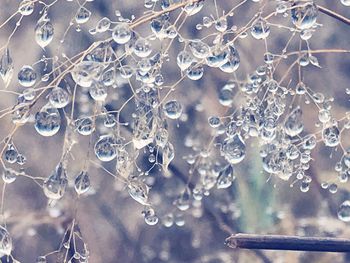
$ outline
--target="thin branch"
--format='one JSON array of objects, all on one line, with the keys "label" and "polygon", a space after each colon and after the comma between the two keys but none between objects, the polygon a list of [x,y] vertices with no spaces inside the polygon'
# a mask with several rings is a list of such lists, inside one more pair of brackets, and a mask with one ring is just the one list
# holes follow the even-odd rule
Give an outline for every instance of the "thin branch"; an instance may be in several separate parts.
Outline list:
[{"label": "thin branch", "polygon": [[317,6],[319,11],[325,14],[350,26],[350,19],[343,16],[325,7],[318,5]]},{"label": "thin branch", "polygon": [[350,240],[348,239],[335,238],[313,237],[286,236],[284,235],[266,235],[244,234],[235,234],[237,235],[232,235],[226,239],[225,244],[232,248],[251,249],[281,250],[308,251],[331,252],[350,252]]}]

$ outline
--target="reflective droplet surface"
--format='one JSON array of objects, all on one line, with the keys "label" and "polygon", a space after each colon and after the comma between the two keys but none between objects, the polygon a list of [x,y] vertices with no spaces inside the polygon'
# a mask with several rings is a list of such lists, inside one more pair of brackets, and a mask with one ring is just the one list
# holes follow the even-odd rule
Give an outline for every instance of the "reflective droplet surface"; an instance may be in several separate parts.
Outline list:
[{"label": "reflective droplet surface", "polygon": [[254,22],[254,23],[251,29],[251,33],[254,38],[257,39],[266,39],[270,33],[270,28],[267,24],[266,21],[260,18]]},{"label": "reflective droplet surface", "polygon": [[36,130],[40,135],[45,136],[52,136],[56,134],[59,130],[61,125],[61,117],[58,110],[50,105],[46,104],[40,111],[36,113],[35,118],[35,122],[34,126]]},{"label": "reflective droplet surface", "polygon": [[346,200],[339,206],[337,214],[339,219],[344,222],[350,222],[350,200]]},{"label": "reflective droplet surface", "polygon": [[68,105],[69,101],[70,101],[70,97],[67,91],[60,87],[56,87],[52,89],[49,95],[49,100],[52,106],[56,108],[63,108]]},{"label": "reflective droplet surface", "polygon": [[227,188],[231,186],[233,181],[234,181],[235,177],[233,174],[233,169],[232,165],[228,165],[222,169],[219,173],[217,180],[217,184],[216,185],[218,189],[223,189]]},{"label": "reflective droplet surface", "polygon": [[317,12],[317,7],[313,2],[313,1],[308,2],[302,1],[295,1],[293,5],[292,4],[291,15],[292,21],[295,26],[300,29],[308,29],[312,27],[316,22],[317,16],[318,10]]},{"label": "reflective droplet surface", "polygon": [[79,134],[84,135],[86,136],[91,134],[94,130],[94,123],[92,119],[93,118],[87,117],[83,118],[81,118],[75,121],[75,125],[76,129],[77,130]]},{"label": "reflective droplet surface", "polygon": [[113,31],[112,36],[113,40],[117,43],[120,44],[124,44],[128,42],[131,38],[131,32],[128,24],[124,23],[119,23],[121,24],[117,24]]},{"label": "reflective droplet surface", "polygon": [[14,67],[12,59],[8,48],[4,49],[4,50],[0,59],[0,76],[4,82],[6,88],[9,84],[11,80],[13,75],[13,71]]},{"label": "reflective droplet surface", "polygon": [[322,132],[322,137],[324,142],[326,146],[333,147],[337,146],[340,142],[340,132],[337,126],[329,126],[331,127],[326,127]]},{"label": "reflective droplet surface", "polygon": [[31,66],[25,65],[20,70],[18,74],[18,80],[21,85],[25,87],[30,87],[34,85],[36,81],[37,77],[37,75],[33,68]]},{"label": "reflective droplet surface", "polygon": [[44,194],[45,194],[47,198],[55,200],[62,198],[65,192],[68,182],[65,168],[64,168],[62,163],[59,163],[55,169],[52,173],[44,182],[43,186]]},{"label": "reflective droplet surface", "polygon": [[50,43],[53,39],[54,33],[54,28],[52,24],[45,14],[40,18],[36,25],[35,30],[35,38],[36,42],[39,46],[43,48],[50,44]]},{"label": "reflective droplet surface", "polygon": [[34,3],[36,3],[31,0],[23,0],[20,4],[18,10],[21,15],[26,16],[31,15],[33,13],[34,9]]},{"label": "reflective droplet surface", "polygon": [[107,135],[105,136],[101,136],[94,146],[94,149],[96,157],[101,161],[106,162],[110,161],[116,158],[117,156],[117,142],[114,136]]},{"label": "reflective droplet surface", "polygon": [[245,157],[246,153],[246,148],[245,144],[243,140],[239,134],[235,134],[232,138],[226,138],[221,147],[221,153],[229,163],[234,164],[241,162]]},{"label": "reflective droplet surface", "polygon": [[78,195],[86,193],[89,190],[90,186],[90,179],[88,174],[86,171],[82,171],[76,176],[74,184],[75,191],[76,191]]},{"label": "reflective droplet surface", "polygon": [[172,100],[167,102],[163,105],[163,110],[166,116],[171,119],[177,119],[181,116],[182,112],[182,107],[180,103],[176,100]]},{"label": "reflective droplet surface", "polygon": [[287,118],[287,119],[284,125],[286,134],[293,137],[298,135],[303,131],[304,127],[303,123],[302,122],[302,112],[300,108],[298,107],[292,111]]},{"label": "reflective droplet surface", "polygon": [[130,181],[127,187],[128,187],[128,192],[129,194],[134,200],[143,205],[149,205],[148,200],[149,187],[144,183],[138,180],[133,180],[131,181]]},{"label": "reflective droplet surface", "polygon": [[3,255],[10,255],[13,247],[12,239],[9,233],[4,226],[0,226],[0,254]]}]

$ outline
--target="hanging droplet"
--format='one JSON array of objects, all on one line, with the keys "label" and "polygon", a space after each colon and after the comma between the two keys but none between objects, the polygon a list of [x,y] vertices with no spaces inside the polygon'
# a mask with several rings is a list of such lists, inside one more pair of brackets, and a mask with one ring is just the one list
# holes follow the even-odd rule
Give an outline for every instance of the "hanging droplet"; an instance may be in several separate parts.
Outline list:
[{"label": "hanging droplet", "polygon": [[44,256],[39,256],[36,260],[36,262],[34,263],[47,263],[46,257]]},{"label": "hanging droplet", "polygon": [[26,16],[30,15],[32,14],[34,10],[34,4],[36,3],[31,0],[23,0],[20,4],[18,10],[21,15]]},{"label": "hanging droplet", "polygon": [[106,89],[105,87],[100,85],[97,83],[93,83],[90,88],[89,91],[90,96],[96,101],[104,101],[107,97],[108,94]]},{"label": "hanging droplet", "polygon": [[184,192],[183,192],[175,202],[176,207],[180,210],[183,211],[184,211],[188,210],[190,206],[191,196],[191,191],[187,186]]},{"label": "hanging droplet", "polygon": [[117,157],[117,142],[114,136],[106,135],[105,136],[101,136],[97,142],[96,143],[94,147],[95,154],[100,161],[106,162],[110,161]]},{"label": "hanging droplet", "polygon": [[291,16],[293,24],[299,29],[308,29],[312,27],[316,22],[318,10],[316,5],[312,1],[308,2],[300,1],[295,1],[292,5],[291,12]]},{"label": "hanging droplet", "polygon": [[350,222],[350,200],[345,200],[340,206],[337,214],[339,219],[343,221],[344,222]]},{"label": "hanging droplet", "polygon": [[108,30],[111,24],[111,22],[108,17],[104,17],[97,23],[96,30],[96,31],[100,33],[105,32]]},{"label": "hanging droplet", "polygon": [[57,200],[63,197],[64,194],[68,183],[66,172],[65,168],[64,168],[62,163],[59,163],[55,169],[52,173],[44,182],[43,186],[44,194],[50,199]]},{"label": "hanging droplet", "polygon": [[16,180],[17,176],[17,172],[14,170],[10,168],[6,168],[3,172],[2,174],[2,178],[4,182],[8,184],[12,183]]},{"label": "hanging droplet", "polygon": [[90,186],[90,179],[88,174],[86,171],[82,171],[76,176],[74,185],[76,193],[79,195],[86,193],[89,190]]},{"label": "hanging droplet", "polygon": [[35,118],[35,124],[34,126],[36,130],[40,135],[45,136],[52,136],[56,134],[59,131],[61,123],[61,117],[58,110],[57,109],[52,107],[51,105],[47,104],[40,110],[41,111],[36,113]]},{"label": "hanging droplet", "polygon": [[81,6],[78,11],[75,17],[75,19],[76,23],[80,24],[84,24],[85,23],[90,19],[91,13],[88,9],[82,6]]},{"label": "hanging droplet", "polygon": [[201,65],[193,67],[192,67],[188,69],[187,70],[186,72],[189,79],[193,80],[197,80],[201,79],[204,73],[204,69],[203,66],[199,66]]},{"label": "hanging droplet", "polygon": [[193,61],[194,63],[194,59],[191,53],[185,50],[182,51],[181,50],[177,56],[177,64],[180,68],[183,71],[190,67],[192,63]]},{"label": "hanging droplet", "polygon": [[266,39],[270,33],[270,28],[267,24],[267,23],[264,19],[260,18],[254,22],[254,23],[251,29],[251,33],[254,38],[257,39]]},{"label": "hanging droplet", "polygon": [[26,65],[22,67],[18,74],[18,80],[21,85],[25,87],[30,87],[34,85],[36,81],[37,77],[37,75],[33,68],[30,66]]},{"label": "hanging droplet", "polygon": [[72,77],[76,84],[77,84],[83,87],[90,87],[94,81],[95,80],[99,79],[102,73],[103,67],[101,63],[97,63],[93,61],[83,61],[75,66],[73,70],[71,72]]},{"label": "hanging droplet", "polygon": [[340,0],[341,3],[345,6],[350,6],[350,0]]},{"label": "hanging droplet", "polygon": [[119,23],[114,29],[112,35],[113,40],[117,43],[120,44],[124,44],[128,42],[131,38],[131,32],[128,24],[124,23]]},{"label": "hanging droplet", "polygon": [[3,53],[0,60],[0,76],[4,82],[6,88],[9,84],[11,80],[13,75],[13,71],[14,67],[12,59],[8,48],[6,48]]},{"label": "hanging droplet", "polygon": [[223,72],[227,73],[231,73],[235,72],[238,68],[240,64],[240,57],[238,52],[237,49],[232,46],[230,46],[229,49],[229,54],[227,58],[227,62],[224,64],[220,66],[220,68]]},{"label": "hanging droplet", "polygon": [[165,146],[168,141],[168,132],[165,128],[161,128],[159,129],[158,129],[156,133],[155,138],[156,145],[162,148],[165,147]]},{"label": "hanging droplet", "polygon": [[0,253],[1,255],[5,255],[9,256],[11,253],[13,247],[12,240],[12,239],[9,233],[4,226],[0,226]]},{"label": "hanging droplet", "polygon": [[8,149],[4,152],[3,156],[5,161],[12,164],[16,162],[17,160],[18,153],[16,149],[15,149],[13,145],[10,144],[8,147]]},{"label": "hanging droplet", "polygon": [[159,220],[155,213],[154,209],[150,206],[146,206],[144,210],[142,212],[143,215],[146,223],[147,224],[152,226],[157,224]]},{"label": "hanging droplet", "polygon": [[163,110],[166,116],[171,119],[176,119],[180,118],[180,117],[182,113],[182,107],[180,103],[176,100],[172,100],[167,102],[163,105]]},{"label": "hanging droplet", "polygon": [[226,138],[221,147],[221,153],[229,163],[234,164],[241,162],[245,157],[246,153],[246,148],[245,144],[243,140],[239,134],[235,134],[232,138]]},{"label": "hanging droplet", "polygon": [[130,181],[127,187],[128,187],[128,192],[129,194],[134,200],[143,205],[149,205],[148,200],[149,187],[144,183],[138,180],[133,180],[131,181]]},{"label": "hanging droplet", "polygon": [[60,87],[54,87],[56,88],[52,89],[49,95],[49,100],[52,106],[56,108],[63,108],[68,105],[69,101],[70,101],[70,97],[67,91]]},{"label": "hanging droplet", "polygon": [[232,165],[227,165],[225,168],[220,171],[217,179],[217,183],[216,185],[218,189],[223,189],[227,188],[231,186],[233,181],[234,181],[235,177],[233,174],[233,169]]},{"label": "hanging droplet", "polygon": [[208,45],[200,40],[194,40],[189,43],[189,46],[193,55],[197,58],[202,59],[206,58],[209,54],[210,53],[210,49]]},{"label": "hanging droplet", "polygon": [[203,8],[204,4],[204,0],[201,0],[199,1],[187,4],[184,8],[183,8],[185,12],[186,12],[188,16],[191,16],[197,13]]},{"label": "hanging droplet", "polygon": [[292,137],[299,135],[303,130],[304,126],[302,122],[302,111],[298,106],[297,108],[293,110],[287,118],[287,119],[284,125],[286,134]]},{"label": "hanging droplet", "polygon": [[163,149],[162,162],[164,171],[166,172],[168,171],[168,167],[170,163],[174,158],[175,157],[175,153],[173,145],[169,142],[167,142]]},{"label": "hanging droplet", "polygon": [[340,132],[337,126],[329,126],[331,127],[324,128],[322,132],[322,137],[324,142],[326,146],[333,147],[337,146],[340,142]]},{"label": "hanging droplet", "polygon": [[133,47],[133,51],[137,56],[142,58],[147,57],[151,54],[152,50],[151,45],[148,40],[147,40],[143,38],[139,38],[134,44]]},{"label": "hanging droplet", "polygon": [[75,121],[75,125],[76,129],[77,130],[79,134],[84,135],[86,136],[91,134],[95,129],[94,127],[94,123],[92,119],[93,118],[87,117],[83,118],[81,118]]},{"label": "hanging droplet", "polygon": [[53,39],[54,32],[54,28],[51,22],[49,21],[51,20],[47,18],[47,14],[45,13],[39,20],[36,25],[35,30],[35,38],[36,42],[39,46],[43,48],[50,44],[50,43]]}]

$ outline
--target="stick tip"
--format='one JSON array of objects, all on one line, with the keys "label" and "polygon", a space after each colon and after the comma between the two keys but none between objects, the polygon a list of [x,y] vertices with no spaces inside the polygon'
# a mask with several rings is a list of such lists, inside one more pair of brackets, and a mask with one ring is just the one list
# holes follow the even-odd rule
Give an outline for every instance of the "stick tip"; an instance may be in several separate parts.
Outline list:
[{"label": "stick tip", "polygon": [[237,248],[237,242],[235,238],[235,235],[231,235],[231,236],[225,239],[225,245],[226,245],[231,248]]}]

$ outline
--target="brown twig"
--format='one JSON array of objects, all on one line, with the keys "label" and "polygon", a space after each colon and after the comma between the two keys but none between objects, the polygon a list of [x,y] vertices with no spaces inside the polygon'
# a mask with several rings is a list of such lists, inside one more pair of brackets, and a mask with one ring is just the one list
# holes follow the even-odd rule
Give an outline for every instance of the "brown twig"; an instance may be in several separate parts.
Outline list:
[{"label": "brown twig", "polygon": [[344,23],[348,25],[350,25],[350,19],[343,16],[325,7],[318,5],[317,6],[318,10],[323,13]]},{"label": "brown twig", "polygon": [[232,235],[226,239],[225,244],[232,248],[251,249],[281,250],[308,251],[331,252],[350,252],[350,240],[348,239],[335,238],[315,237],[302,237],[296,236],[274,235],[266,235],[244,234],[235,234],[237,235]]}]

